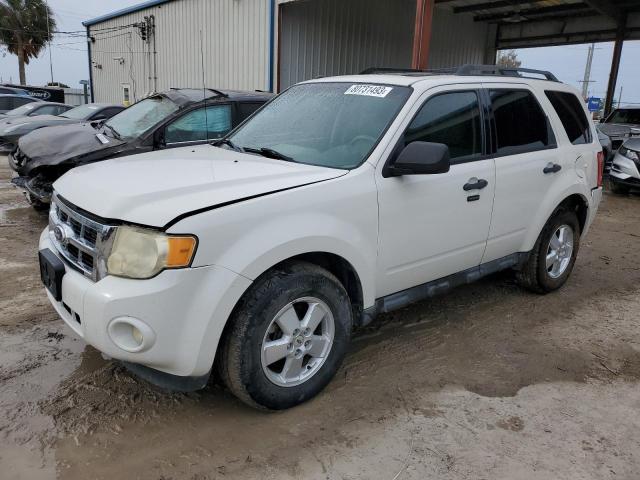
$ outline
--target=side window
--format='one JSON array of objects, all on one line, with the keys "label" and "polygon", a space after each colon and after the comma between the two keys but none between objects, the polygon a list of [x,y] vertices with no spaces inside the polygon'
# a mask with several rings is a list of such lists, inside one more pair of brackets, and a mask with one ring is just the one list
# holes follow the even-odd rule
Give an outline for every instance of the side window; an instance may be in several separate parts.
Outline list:
[{"label": "side window", "polygon": [[230,105],[219,105],[200,108],[187,113],[173,122],[166,128],[165,135],[165,140],[166,144],[183,142],[202,141],[221,137],[231,129],[231,110]]},{"label": "side window", "polygon": [[28,103],[32,103],[32,101],[31,99],[27,97],[23,98],[14,97],[13,100],[13,104],[14,108],[16,108],[23,105]]},{"label": "side window", "polygon": [[545,90],[545,93],[558,115],[570,141],[575,145],[579,144],[592,143],[592,138],[590,125],[580,101],[574,94],[566,92],[554,91]]},{"label": "side window", "polygon": [[522,153],[539,150],[555,145],[555,139],[546,115],[532,93],[527,90],[505,89],[489,90],[494,115],[497,141],[497,154],[504,155]]},{"label": "side window", "polygon": [[5,98],[0,98],[0,110],[10,110],[16,107],[13,106],[12,98],[8,97],[3,97]]},{"label": "side window", "polygon": [[35,115],[56,115],[59,113],[59,109],[60,107],[53,105],[47,105],[38,109],[34,109],[30,115],[32,116]]},{"label": "side window", "polygon": [[449,148],[451,159],[478,156],[482,155],[482,135],[480,109],[477,93],[473,91],[463,91],[440,94],[427,100],[409,126],[405,133],[405,145],[415,141],[420,141],[446,144]]},{"label": "side window", "polygon": [[237,105],[238,111],[239,120],[240,122],[244,120],[251,115],[264,104],[260,103],[254,103],[242,102]]}]

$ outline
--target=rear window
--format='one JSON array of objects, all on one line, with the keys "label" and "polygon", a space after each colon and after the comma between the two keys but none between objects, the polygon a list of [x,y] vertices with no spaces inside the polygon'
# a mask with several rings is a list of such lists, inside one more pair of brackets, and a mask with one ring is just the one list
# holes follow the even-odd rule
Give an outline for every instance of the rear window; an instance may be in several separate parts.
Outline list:
[{"label": "rear window", "polygon": [[567,134],[569,139],[574,145],[592,143],[592,138],[590,126],[581,103],[575,95],[567,92],[551,91],[547,90],[545,93],[559,117]]},{"label": "rear window", "polygon": [[496,89],[490,91],[491,101],[495,119],[497,142],[496,154],[501,155],[506,155],[530,152],[555,146],[555,138],[549,124],[547,117],[536,99],[530,91],[515,89]]}]

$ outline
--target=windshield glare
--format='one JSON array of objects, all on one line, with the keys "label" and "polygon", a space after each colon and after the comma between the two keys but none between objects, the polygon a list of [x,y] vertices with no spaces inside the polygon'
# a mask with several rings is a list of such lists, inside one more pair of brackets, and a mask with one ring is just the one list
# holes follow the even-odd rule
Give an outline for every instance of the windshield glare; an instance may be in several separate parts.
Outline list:
[{"label": "windshield glare", "polygon": [[35,105],[30,104],[26,104],[21,106],[7,112],[6,113],[7,116],[19,116],[28,115],[35,107]]},{"label": "windshield glare", "polygon": [[71,109],[60,115],[62,117],[73,119],[82,119],[86,118],[92,114],[97,110],[97,107],[92,105],[82,105]]},{"label": "windshield glare", "polygon": [[124,138],[131,138],[139,136],[177,110],[178,106],[166,97],[152,97],[143,100],[137,103],[117,114],[107,121],[106,124],[117,132],[117,134]]},{"label": "windshield glare", "polygon": [[636,124],[640,125],[640,109],[616,109],[610,116],[605,123]]},{"label": "windshield glare", "polygon": [[269,148],[289,157],[296,162],[335,168],[350,169],[360,165],[375,146],[410,94],[411,89],[407,87],[355,84],[350,83],[312,83],[297,85],[284,92],[256,114],[229,138],[239,147],[255,149]]}]

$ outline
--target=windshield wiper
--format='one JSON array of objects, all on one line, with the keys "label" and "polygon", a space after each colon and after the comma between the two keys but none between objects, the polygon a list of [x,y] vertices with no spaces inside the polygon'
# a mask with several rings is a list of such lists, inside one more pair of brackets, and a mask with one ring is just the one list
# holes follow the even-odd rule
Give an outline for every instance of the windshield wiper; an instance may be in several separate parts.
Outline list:
[{"label": "windshield wiper", "polygon": [[111,126],[105,123],[104,126],[105,127],[109,129],[112,133],[115,139],[121,140],[121,137],[119,133]]},{"label": "windshield wiper", "polygon": [[291,157],[286,155],[271,148],[265,147],[257,148],[243,147],[246,152],[259,154],[268,158],[278,159],[290,162],[296,162],[296,160]]},{"label": "windshield wiper", "polygon": [[229,146],[232,150],[239,152],[244,152],[244,150],[242,147],[238,146],[233,142],[229,139],[225,138],[223,138],[210,143],[212,146],[216,146],[225,145]]}]

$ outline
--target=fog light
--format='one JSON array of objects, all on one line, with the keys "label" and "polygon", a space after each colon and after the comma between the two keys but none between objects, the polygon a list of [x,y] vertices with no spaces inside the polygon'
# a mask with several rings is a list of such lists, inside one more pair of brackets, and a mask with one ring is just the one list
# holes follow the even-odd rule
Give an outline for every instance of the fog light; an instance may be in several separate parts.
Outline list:
[{"label": "fog light", "polygon": [[136,327],[132,327],[132,336],[135,342],[140,346],[143,342],[143,335],[141,331],[137,328]]}]

